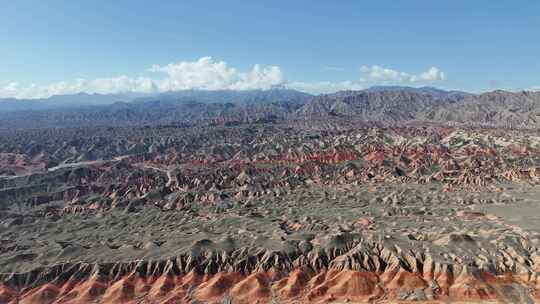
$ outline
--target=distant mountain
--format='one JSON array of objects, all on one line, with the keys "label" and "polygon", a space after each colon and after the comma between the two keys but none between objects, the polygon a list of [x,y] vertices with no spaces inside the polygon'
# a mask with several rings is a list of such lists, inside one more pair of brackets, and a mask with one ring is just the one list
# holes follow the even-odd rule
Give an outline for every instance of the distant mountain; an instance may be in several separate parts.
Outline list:
[{"label": "distant mountain", "polygon": [[166,92],[151,96],[137,98],[133,101],[137,103],[157,100],[162,101],[191,102],[195,101],[203,103],[226,103],[243,104],[256,103],[281,102],[302,103],[308,98],[312,96],[310,94],[290,89],[277,88],[268,90],[190,90]]},{"label": "distant mountain", "polygon": [[397,124],[411,122],[429,122],[447,124],[458,124],[462,125],[535,129],[540,128],[540,92],[519,92],[495,91],[477,95],[455,91],[446,91],[430,88],[377,87],[361,91],[348,91],[316,96],[296,111],[296,117],[311,118],[336,117],[365,122],[375,122],[381,124]]},{"label": "distant mountain", "polygon": [[[155,96],[136,98],[129,102],[118,102],[102,105],[88,105],[92,99],[91,95],[75,95],[88,106],[67,106],[17,111],[0,111],[0,128],[32,128],[55,127],[107,126],[132,126],[173,124],[182,125],[231,125],[249,123],[263,123],[284,122],[300,119],[314,122],[329,119],[341,119],[353,122],[376,123],[382,125],[393,125],[414,122],[519,128],[540,128],[540,92],[516,92],[496,91],[477,95],[456,91],[448,91],[427,87],[419,88],[397,87],[375,87],[366,90],[356,91],[346,91],[315,96],[292,90],[275,89],[271,90],[235,91],[197,91],[193,90],[163,93]],[[46,104],[69,105],[73,97],[58,97],[49,99]],[[107,97],[99,96],[101,102],[111,102],[122,96]],[[24,101],[21,107],[29,106]],[[22,101],[8,101],[8,104]]]},{"label": "distant mountain", "polygon": [[195,124],[199,123],[212,124],[231,124],[261,122],[268,122],[286,119],[289,114],[297,110],[311,95],[293,90],[277,89],[265,90],[233,91],[198,91],[194,90],[164,93],[154,96],[136,99],[130,102],[118,102],[108,105],[46,108],[18,111],[0,112],[0,128],[24,127],[29,128],[57,127],[98,126],[125,126],[171,124]]},{"label": "distant mountain", "polygon": [[417,87],[397,86],[373,86],[363,91],[372,92],[389,92],[396,91],[409,92],[421,94],[428,94],[436,98],[450,98],[455,100],[459,100],[475,94],[473,94],[461,91],[453,90],[448,91],[432,87],[425,86],[416,88]]},{"label": "distant mountain", "polygon": [[337,116],[350,118],[367,122],[392,123],[397,123],[412,120],[414,120],[417,114],[433,107],[441,103],[451,103],[456,101],[446,98],[442,98],[414,90],[399,90],[395,89],[385,90],[374,90],[350,91],[344,91],[331,94],[320,95],[312,99],[296,111],[297,117],[314,117]]},{"label": "distant mountain", "polygon": [[423,114],[422,119],[427,120],[443,122],[452,122],[460,124],[515,128],[540,128],[540,92],[530,92],[526,91],[518,92],[509,92],[500,90],[473,96],[468,96],[459,103],[446,105],[438,105]]},{"label": "distant mountain", "polygon": [[128,102],[141,103],[151,101],[176,102],[227,103],[232,103],[236,104],[245,103],[289,102],[294,103],[302,103],[312,95],[294,90],[276,88],[277,89],[263,90],[196,90],[174,91],[156,94],[139,94],[135,93],[117,94],[92,94],[82,93],[67,95],[57,95],[42,99],[20,99],[10,98],[0,99],[0,112],[31,111],[36,111],[57,109],[64,108],[75,108],[102,105],[107,105],[119,102]]},{"label": "distant mountain", "polygon": [[77,93],[79,94],[61,95],[55,95],[48,98],[38,99],[22,99],[8,98],[0,99],[0,112],[8,112],[33,110],[46,110],[58,108],[71,107],[91,106],[98,105],[111,104],[117,102],[126,102],[130,101],[134,98],[133,94],[97,94]]}]

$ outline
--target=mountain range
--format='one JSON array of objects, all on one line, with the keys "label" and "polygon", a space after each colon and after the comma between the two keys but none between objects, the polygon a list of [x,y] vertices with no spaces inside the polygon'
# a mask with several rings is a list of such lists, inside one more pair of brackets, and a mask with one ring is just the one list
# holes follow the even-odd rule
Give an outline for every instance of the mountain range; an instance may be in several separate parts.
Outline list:
[{"label": "mountain range", "polygon": [[280,122],[301,119],[335,119],[391,125],[413,122],[422,122],[517,128],[540,128],[540,92],[518,92],[496,91],[480,94],[474,94],[458,91],[447,91],[430,87],[415,88],[391,86],[387,87],[377,87],[356,91],[342,91],[330,94],[312,95],[294,90],[279,88],[264,90],[235,91],[231,90],[191,90],[163,93],[155,95],[119,94],[114,95],[82,94],[55,96],[42,100],[0,100],[0,128],[30,128],[96,126],[130,126],[176,124],[196,125],[231,124]]},{"label": "mountain range", "polygon": [[77,94],[61,95],[54,95],[48,98],[32,99],[0,98],[0,112],[32,111],[39,110],[53,110],[67,108],[77,108],[102,105],[110,105],[116,103],[142,103],[151,101],[174,102],[233,103],[258,103],[279,100],[301,100],[311,95],[299,91],[284,89],[272,89],[270,90],[195,90],[173,91],[154,94],[131,93],[119,94],[90,94],[82,92]]}]

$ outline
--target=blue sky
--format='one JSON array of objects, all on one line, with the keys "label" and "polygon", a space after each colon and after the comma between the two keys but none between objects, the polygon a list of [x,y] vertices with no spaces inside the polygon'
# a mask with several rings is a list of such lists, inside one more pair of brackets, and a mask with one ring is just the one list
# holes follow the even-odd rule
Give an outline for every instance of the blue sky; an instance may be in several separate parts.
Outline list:
[{"label": "blue sky", "polygon": [[393,84],[417,86],[426,85],[471,91],[532,89],[540,86],[540,1],[486,1],[482,0],[422,1],[203,1],[143,1],[131,0],[57,1],[3,0],[0,6],[0,96],[33,97],[78,91],[112,92],[129,90],[148,91],[189,88],[265,88],[278,84],[315,92]]}]

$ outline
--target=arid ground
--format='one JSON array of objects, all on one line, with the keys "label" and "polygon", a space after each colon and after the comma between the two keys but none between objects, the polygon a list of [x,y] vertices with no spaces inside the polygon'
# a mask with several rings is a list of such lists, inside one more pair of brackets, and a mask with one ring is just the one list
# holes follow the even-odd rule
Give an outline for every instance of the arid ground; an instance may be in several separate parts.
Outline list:
[{"label": "arid ground", "polygon": [[438,303],[532,303],[540,300],[540,199],[540,140],[534,131],[488,128],[452,127],[433,125],[413,125],[398,127],[371,127],[329,120],[319,128],[305,122],[235,126],[134,128],[41,129],[3,132],[1,141],[0,218],[0,303],[372,303],[415,302]]}]

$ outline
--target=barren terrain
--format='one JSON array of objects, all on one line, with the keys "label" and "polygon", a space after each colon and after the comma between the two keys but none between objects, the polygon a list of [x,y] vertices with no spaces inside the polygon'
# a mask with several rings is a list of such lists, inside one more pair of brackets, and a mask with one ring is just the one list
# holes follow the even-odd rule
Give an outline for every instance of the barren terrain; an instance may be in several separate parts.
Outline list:
[{"label": "barren terrain", "polygon": [[395,125],[380,126],[337,115],[323,117],[295,118],[277,122],[262,122],[148,126],[20,129],[0,130],[0,303],[412,303],[532,303],[540,301],[540,138],[534,128],[500,128],[412,121]]}]

